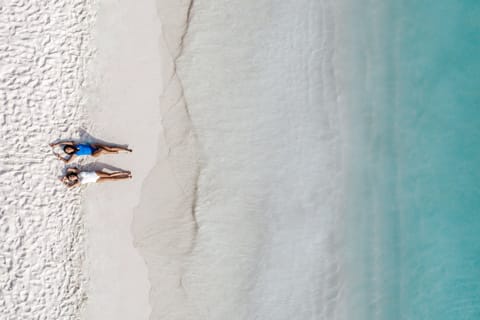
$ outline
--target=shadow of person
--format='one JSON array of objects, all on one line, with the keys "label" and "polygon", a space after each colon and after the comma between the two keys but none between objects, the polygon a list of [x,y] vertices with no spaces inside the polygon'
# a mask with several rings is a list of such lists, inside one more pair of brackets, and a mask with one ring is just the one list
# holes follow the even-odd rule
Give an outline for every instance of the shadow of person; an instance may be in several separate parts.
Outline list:
[{"label": "shadow of person", "polygon": [[80,138],[83,142],[85,142],[93,144],[101,144],[112,147],[118,147],[127,148],[129,144],[121,144],[109,142],[95,137],[88,132],[83,128],[79,128],[78,130]]},{"label": "shadow of person", "polygon": [[92,162],[94,163],[90,163],[80,166],[78,164],[64,167],[64,174],[66,174],[67,170],[70,168],[76,168],[80,171],[106,171],[104,170],[116,172],[121,171],[126,171],[126,170],[113,166],[112,165],[100,162]]},{"label": "shadow of person", "polygon": [[78,131],[80,139],[69,139],[71,140],[63,139],[58,139],[52,142],[53,143],[55,144],[64,142],[68,141],[72,141],[77,144],[85,143],[92,144],[99,144],[104,145],[110,147],[115,147],[128,148],[128,144],[124,144],[112,143],[95,137],[89,133],[83,128],[79,128]]}]

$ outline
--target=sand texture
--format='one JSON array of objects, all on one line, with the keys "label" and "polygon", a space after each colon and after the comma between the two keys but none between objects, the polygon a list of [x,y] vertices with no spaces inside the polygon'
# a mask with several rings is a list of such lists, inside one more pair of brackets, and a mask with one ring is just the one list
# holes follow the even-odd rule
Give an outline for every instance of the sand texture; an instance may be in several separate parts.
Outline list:
[{"label": "sand texture", "polygon": [[83,220],[79,207],[82,189],[68,191],[57,179],[64,165],[52,155],[48,143],[59,138],[71,138],[77,136],[77,129],[86,125],[82,110],[82,90],[85,66],[92,52],[88,50],[89,31],[92,20],[91,1],[77,0],[60,0],[56,1],[1,1],[0,9],[0,210],[0,318],[8,320],[47,319],[77,319],[85,296],[85,277],[81,274],[84,257],[84,233]]}]

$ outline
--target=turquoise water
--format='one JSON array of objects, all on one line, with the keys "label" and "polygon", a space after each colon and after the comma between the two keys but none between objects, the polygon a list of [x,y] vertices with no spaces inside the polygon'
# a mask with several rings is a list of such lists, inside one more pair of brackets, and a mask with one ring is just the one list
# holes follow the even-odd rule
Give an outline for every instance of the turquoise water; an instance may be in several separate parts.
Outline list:
[{"label": "turquoise water", "polygon": [[347,152],[350,165],[347,177],[350,185],[347,218],[349,222],[346,259],[349,278],[346,282],[345,294],[349,308],[355,319],[480,319],[480,0],[440,0],[432,1],[405,0],[380,3],[373,1],[352,4],[351,9],[350,52],[352,80],[346,109],[351,113],[349,138],[355,143]]}]

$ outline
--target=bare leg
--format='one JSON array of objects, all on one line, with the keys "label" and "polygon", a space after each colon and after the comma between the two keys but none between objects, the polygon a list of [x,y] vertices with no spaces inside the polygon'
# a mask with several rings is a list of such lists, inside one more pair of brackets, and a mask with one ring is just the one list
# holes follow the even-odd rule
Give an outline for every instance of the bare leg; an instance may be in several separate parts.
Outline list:
[{"label": "bare leg", "polygon": [[132,151],[132,150],[128,148],[125,147],[113,146],[102,145],[98,144],[94,144],[93,147],[97,149],[95,153],[96,153],[99,151],[105,153],[117,153],[121,151],[133,152]]},{"label": "bare leg", "polygon": [[101,178],[105,178],[124,177],[131,177],[131,172],[129,171],[121,171],[109,173],[101,171],[96,171],[96,174]]},{"label": "bare leg", "polygon": [[107,154],[112,152],[109,152],[101,148],[95,148],[97,149],[93,152],[92,156],[95,157],[97,157],[103,154]]},{"label": "bare leg", "polygon": [[103,146],[103,148],[112,152],[116,152],[123,151],[132,152],[132,150],[128,148],[119,146]]},{"label": "bare leg", "polygon": [[126,176],[120,176],[100,177],[97,181],[97,183],[99,183],[107,181],[111,181],[120,180],[128,179],[132,176],[128,176],[124,175]]}]

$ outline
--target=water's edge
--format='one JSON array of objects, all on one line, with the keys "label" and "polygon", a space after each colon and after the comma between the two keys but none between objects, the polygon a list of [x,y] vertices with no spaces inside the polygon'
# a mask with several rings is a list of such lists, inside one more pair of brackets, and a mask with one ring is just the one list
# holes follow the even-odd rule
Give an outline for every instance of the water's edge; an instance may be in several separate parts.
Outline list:
[{"label": "water's edge", "polygon": [[150,301],[152,309],[151,318],[156,319],[167,316],[182,319],[195,318],[190,309],[186,307],[189,303],[182,285],[182,279],[188,254],[192,249],[197,231],[197,224],[194,211],[196,198],[196,181],[198,177],[197,144],[195,135],[188,112],[181,82],[176,71],[176,61],[183,51],[183,39],[187,31],[192,1],[177,1],[163,0],[156,2],[158,15],[162,28],[162,38],[157,41],[163,55],[162,68],[164,88],[160,99],[161,133],[158,139],[158,154],[156,158],[156,164],[143,182],[141,198],[138,205],[135,209],[132,230],[135,245],[145,260],[149,273],[149,278],[151,286]]}]

